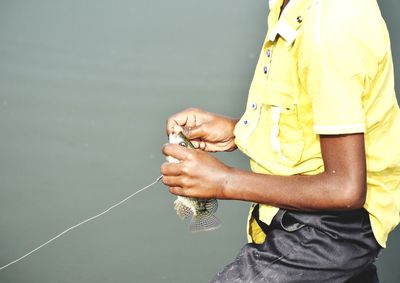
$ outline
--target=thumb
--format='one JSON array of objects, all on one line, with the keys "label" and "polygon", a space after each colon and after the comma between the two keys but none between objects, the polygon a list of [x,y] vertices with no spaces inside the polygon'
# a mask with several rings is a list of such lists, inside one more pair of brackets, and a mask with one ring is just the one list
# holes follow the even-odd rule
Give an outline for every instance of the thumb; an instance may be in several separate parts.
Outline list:
[{"label": "thumb", "polygon": [[197,139],[201,139],[205,138],[208,134],[207,128],[205,124],[201,124],[201,125],[193,127],[187,128],[185,127],[183,130],[184,135],[190,140]]}]

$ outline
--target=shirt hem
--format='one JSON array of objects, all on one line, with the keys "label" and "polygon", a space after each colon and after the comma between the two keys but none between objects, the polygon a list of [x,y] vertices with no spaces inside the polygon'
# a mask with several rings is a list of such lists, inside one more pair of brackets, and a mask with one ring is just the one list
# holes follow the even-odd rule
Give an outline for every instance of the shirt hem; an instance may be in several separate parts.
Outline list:
[{"label": "shirt hem", "polygon": [[336,125],[332,126],[314,125],[314,132],[317,134],[343,134],[360,133],[364,133],[366,130],[365,124],[350,124],[348,125]]}]

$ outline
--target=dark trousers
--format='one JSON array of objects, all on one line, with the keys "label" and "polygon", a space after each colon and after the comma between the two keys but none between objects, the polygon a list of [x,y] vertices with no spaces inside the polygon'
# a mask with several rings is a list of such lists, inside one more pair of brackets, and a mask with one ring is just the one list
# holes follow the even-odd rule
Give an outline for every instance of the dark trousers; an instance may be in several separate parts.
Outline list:
[{"label": "dark trousers", "polygon": [[246,244],[241,250],[235,261],[228,265],[213,278],[212,283],[233,282],[275,282],[279,283],[294,282],[298,283],[302,282],[355,283],[366,283],[379,282],[376,269],[373,263],[378,254],[380,247],[373,236],[368,213],[363,209],[346,212],[307,213],[285,210],[281,209],[268,226],[258,220],[258,207],[255,208],[253,215],[268,237],[263,244]]}]

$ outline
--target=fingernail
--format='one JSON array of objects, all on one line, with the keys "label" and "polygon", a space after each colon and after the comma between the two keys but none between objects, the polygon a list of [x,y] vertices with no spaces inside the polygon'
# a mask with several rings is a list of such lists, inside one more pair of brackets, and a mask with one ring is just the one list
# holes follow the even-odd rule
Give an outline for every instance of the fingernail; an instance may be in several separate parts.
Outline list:
[{"label": "fingernail", "polygon": [[190,127],[185,127],[183,130],[183,134],[187,137],[189,137],[190,133],[192,128]]}]

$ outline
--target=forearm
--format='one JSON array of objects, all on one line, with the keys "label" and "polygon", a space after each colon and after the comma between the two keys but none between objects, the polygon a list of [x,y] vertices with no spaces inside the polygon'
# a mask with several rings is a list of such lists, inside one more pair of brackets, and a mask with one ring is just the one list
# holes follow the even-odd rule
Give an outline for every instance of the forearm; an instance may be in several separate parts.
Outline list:
[{"label": "forearm", "polygon": [[216,198],[241,200],[267,204],[282,208],[302,210],[351,210],[359,208],[364,205],[366,194],[366,164],[363,133],[337,136],[320,136],[321,149],[324,166],[324,172],[316,175],[304,175],[284,176],[257,174],[229,167],[213,156],[203,151],[184,148],[180,146],[167,144],[163,148],[163,153],[167,156],[172,156],[181,161],[177,164],[163,164],[160,172],[164,175],[163,182],[170,187],[171,193],[178,195],[199,198]]},{"label": "forearm", "polygon": [[230,168],[225,180],[221,198],[248,201],[267,204],[282,208],[311,211],[316,210],[350,210],[362,207],[365,201],[365,189],[354,188],[361,182],[354,182],[347,176],[333,172],[328,173],[326,172],[311,176],[302,175],[286,176],[275,176],[253,173],[233,168]]}]

